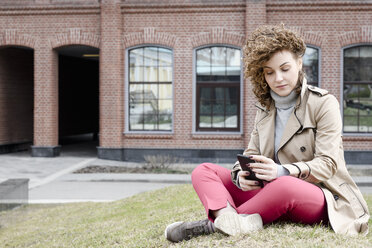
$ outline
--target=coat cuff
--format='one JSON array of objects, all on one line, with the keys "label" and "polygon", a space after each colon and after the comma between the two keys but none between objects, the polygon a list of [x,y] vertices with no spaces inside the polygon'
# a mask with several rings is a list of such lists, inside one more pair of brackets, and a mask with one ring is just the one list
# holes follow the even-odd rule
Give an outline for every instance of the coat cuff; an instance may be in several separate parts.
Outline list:
[{"label": "coat cuff", "polygon": [[309,166],[306,163],[302,162],[296,162],[298,163],[287,164],[281,165],[288,170],[290,175],[295,177],[300,178],[304,180],[309,177],[311,170]]},{"label": "coat cuff", "polygon": [[241,168],[239,162],[237,161],[234,166],[232,170],[231,171],[231,178],[233,183],[239,188],[240,188],[240,186],[238,180],[238,174],[240,170],[241,172]]}]

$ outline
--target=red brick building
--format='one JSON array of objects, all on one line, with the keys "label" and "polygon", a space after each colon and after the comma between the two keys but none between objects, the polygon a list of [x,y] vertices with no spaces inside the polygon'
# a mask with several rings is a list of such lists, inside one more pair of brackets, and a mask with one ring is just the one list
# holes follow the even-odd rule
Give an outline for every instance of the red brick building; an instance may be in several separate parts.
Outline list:
[{"label": "red brick building", "polygon": [[62,148],[60,141],[64,136],[88,133],[99,134],[97,157],[118,160],[141,160],[145,154],[166,154],[191,160],[205,161],[209,160],[234,161],[236,153],[241,152],[248,143],[255,113],[254,100],[249,82],[243,79],[241,67],[241,51],[245,39],[254,28],[263,24],[278,24],[282,22],[302,35],[308,47],[304,60],[308,78],[310,82],[328,90],[340,100],[344,132],[344,144],[346,159],[353,163],[371,163],[372,154],[372,1],[314,0],[291,1],[283,0],[153,0],[0,0],[0,152],[9,152],[31,147],[32,156],[58,156]]}]

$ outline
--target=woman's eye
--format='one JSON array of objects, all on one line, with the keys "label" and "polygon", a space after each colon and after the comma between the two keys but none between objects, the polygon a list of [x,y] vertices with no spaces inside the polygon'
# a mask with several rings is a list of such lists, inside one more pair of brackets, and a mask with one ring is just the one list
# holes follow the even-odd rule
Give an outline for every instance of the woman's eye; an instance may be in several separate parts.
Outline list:
[{"label": "woman's eye", "polygon": [[274,73],[270,71],[271,72],[266,72],[266,75],[270,75]]},{"label": "woman's eye", "polygon": [[288,68],[283,68],[282,71],[288,71],[290,69]]}]

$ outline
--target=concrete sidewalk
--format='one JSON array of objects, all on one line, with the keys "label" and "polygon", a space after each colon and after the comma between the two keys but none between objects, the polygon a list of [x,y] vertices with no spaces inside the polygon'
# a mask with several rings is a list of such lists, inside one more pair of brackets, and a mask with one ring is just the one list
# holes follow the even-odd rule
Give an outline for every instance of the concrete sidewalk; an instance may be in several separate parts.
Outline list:
[{"label": "concrete sidewalk", "polygon": [[[29,178],[29,203],[58,203],[92,201],[97,202],[118,200],[143,192],[158,189],[180,183],[191,183],[191,176],[188,174],[138,174],[116,173],[99,173],[73,174],[74,171],[91,165],[106,166],[113,166],[136,167],[143,165],[138,163],[105,160],[97,159],[94,151],[88,152],[77,152],[72,145],[70,149],[66,149],[59,157],[51,158],[35,158],[30,156],[29,152],[22,152],[0,155],[0,182],[12,178]],[[364,194],[372,194],[372,175],[366,176],[364,171],[371,171],[372,165],[348,165],[354,175],[354,179]],[[199,164],[187,164],[177,164],[174,166],[191,169],[194,168]],[[233,165],[228,164],[220,164],[228,168]]]}]

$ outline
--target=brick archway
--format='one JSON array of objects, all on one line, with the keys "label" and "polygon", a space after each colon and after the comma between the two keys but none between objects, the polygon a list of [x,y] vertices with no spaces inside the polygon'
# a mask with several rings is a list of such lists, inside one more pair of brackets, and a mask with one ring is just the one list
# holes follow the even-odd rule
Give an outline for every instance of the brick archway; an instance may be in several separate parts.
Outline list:
[{"label": "brick archway", "polygon": [[363,43],[368,43],[372,42],[372,26],[363,26],[358,30],[350,32],[347,32],[338,36],[338,39],[340,43],[341,47],[343,47],[354,44]]},{"label": "brick archway", "polygon": [[197,35],[190,37],[190,41],[193,47],[194,48],[205,45],[212,44],[226,44],[241,47],[244,45],[245,41],[245,36],[238,33],[225,31],[227,30],[226,29],[218,27],[214,27],[210,32],[204,32]]},{"label": "brick archway", "polygon": [[306,44],[315,46],[320,47],[321,47],[323,41],[323,37],[317,34],[312,32],[304,31],[302,27],[294,26],[289,27],[291,30],[299,34],[303,39]]},{"label": "brick archway", "polygon": [[36,40],[35,38],[29,35],[25,34],[20,34],[17,29],[5,29],[0,36],[0,46],[22,46],[35,49]]},{"label": "brick archway", "polygon": [[174,35],[162,32],[157,32],[156,33],[155,28],[145,28],[143,32],[135,33],[128,34],[123,36],[122,43],[123,41],[123,47],[125,48],[141,44],[157,44],[162,45],[173,48],[176,45],[177,41],[177,37]]},{"label": "brick archway", "polygon": [[85,45],[97,48],[101,47],[100,46],[100,36],[91,33],[85,32],[80,29],[76,28],[70,28],[68,32],[60,34],[55,35],[53,38],[49,39],[50,44],[52,48],[56,48],[69,45]]}]

